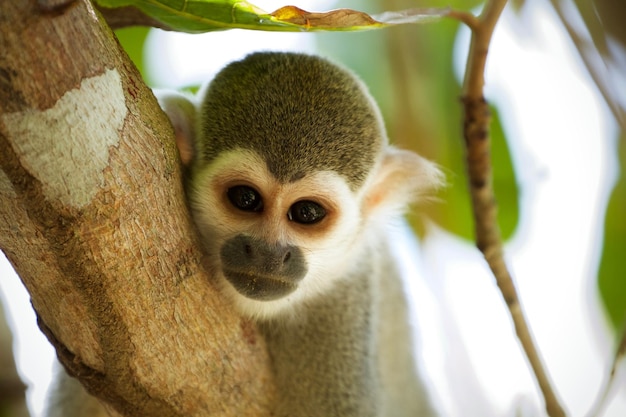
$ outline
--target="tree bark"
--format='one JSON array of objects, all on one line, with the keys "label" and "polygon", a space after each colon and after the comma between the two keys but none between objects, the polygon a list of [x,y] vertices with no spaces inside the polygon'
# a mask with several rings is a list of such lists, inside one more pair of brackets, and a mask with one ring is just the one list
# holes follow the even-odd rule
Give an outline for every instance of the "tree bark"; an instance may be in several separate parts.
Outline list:
[{"label": "tree bark", "polygon": [[238,317],[220,297],[202,266],[202,254],[184,202],[179,165],[171,128],[152,95],[102,19],[87,0],[79,0],[51,9],[41,9],[35,0],[1,0],[0,5],[0,249],[7,255],[29,292],[42,330],[56,348],[60,362],[94,394],[124,416],[266,416],[274,393],[265,346],[254,325]]}]

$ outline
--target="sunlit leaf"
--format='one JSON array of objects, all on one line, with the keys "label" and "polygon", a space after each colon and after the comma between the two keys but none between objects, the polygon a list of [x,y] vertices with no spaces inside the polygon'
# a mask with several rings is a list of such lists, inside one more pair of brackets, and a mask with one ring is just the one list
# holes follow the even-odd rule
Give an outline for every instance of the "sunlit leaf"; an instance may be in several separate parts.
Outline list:
[{"label": "sunlit leaf", "polygon": [[245,1],[229,0],[96,0],[101,7],[112,8],[133,6],[150,16],[164,23],[171,29],[184,32],[195,33],[236,28],[272,31],[314,31],[331,30],[335,31],[375,29],[395,25],[428,22],[444,16],[449,12],[449,8],[412,9],[396,12],[388,12],[375,16],[351,9],[339,9],[321,13],[309,12],[293,6],[286,6],[269,13]]},{"label": "sunlit leaf", "polygon": [[350,9],[339,9],[321,13],[311,12],[306,11],[293,6],[285,6],[271,13],[274,18],[280,21],[297,25],[299,28],[321,30],[347,30],[372,29],[392,25],[423,22],[432,20],[443,16],[447,13],[447,9],[413,9],[397,12],[386,12],[378,15],[372,16],[362,12]]}]

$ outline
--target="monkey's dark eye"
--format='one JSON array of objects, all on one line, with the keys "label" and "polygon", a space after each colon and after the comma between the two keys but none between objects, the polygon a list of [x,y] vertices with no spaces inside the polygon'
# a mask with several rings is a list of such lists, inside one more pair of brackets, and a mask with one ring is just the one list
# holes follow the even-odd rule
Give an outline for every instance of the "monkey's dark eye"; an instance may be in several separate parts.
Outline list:
[{"label": "monkey's dark eye", "polygon": [[325,209],[321,206],[313,201],[303,200],[295,203],[290,207],[288,213],[287,213],[289,220],[304,224],[311,224],[319,222],[325,217],[326,213]]},{"label": "monkey's dark eye", "polygon": [[243,211],[261,212],[263,208],[263,202],[259,193],[254,189],[248,186],[242,186],[235,186],[228,189],[227,194],[229,201],[237,208]]}]

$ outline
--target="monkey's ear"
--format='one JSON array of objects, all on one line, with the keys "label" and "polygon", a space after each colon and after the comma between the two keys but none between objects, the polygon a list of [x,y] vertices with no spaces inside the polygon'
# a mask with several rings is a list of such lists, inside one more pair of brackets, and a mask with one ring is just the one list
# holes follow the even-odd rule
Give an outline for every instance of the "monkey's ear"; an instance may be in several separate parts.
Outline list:
[{"label": "monkey's ear", "polygon": [[405,210],[406,206],[440,187],[444,184],[444,175],[435,164],[412,152],[388,147],[377,170],[375,175],[366,192],[364,203],[364,212],[367,217],[382,212]]},{"label": "monkey's ear", "polygon": [[195,154],[196,124],[196,107],[192,97],[187,96],[181,93],[170,91],[163,91],[155,90],[154,93],[158,100],[161,107],[169,117],[174,130],[176,142],[181,160],[184,166],[189,166]]}]

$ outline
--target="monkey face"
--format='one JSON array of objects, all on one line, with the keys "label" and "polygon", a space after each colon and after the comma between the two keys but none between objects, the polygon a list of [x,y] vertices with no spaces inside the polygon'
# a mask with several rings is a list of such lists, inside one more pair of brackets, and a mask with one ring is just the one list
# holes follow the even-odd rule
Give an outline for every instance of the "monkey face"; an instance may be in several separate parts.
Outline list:
[{"label": "monkey face", "polygon": [[244,314],[265,317],[273,315],[302,300],[320,295],[351,266],[356,246],[352,243],[359,238],[362,223],[359,196],[353,193],[344,179],[335,173],[327,171],[308,173],[290,182],[280,182],[270,173],[264,160],[253,151],[239,149],[225,152],[210,164],[194,173],[194,181],[188,192],[193,215],[201,234],[210,268],[224,290]]},{"label": "monkey face", "polygon": [[302,302],[332,290],[337,280],[348,279],[369,263],[361,260],[367,250],[375,250],[377,227],[400,212],[424,192],[443,183],[437,167],[415,154],[389,147],[380,112],[363,84],[349,72],[323,59],[299,54],[259,53],[228,66],[216,76],[196,103],[183,95],[162,96],[159,101],[172,120],[182,161],[188,171],[186,189],[192,214],[202,238],[211,272],[242,313],[260,318],[287,311],[294,311]]}]

